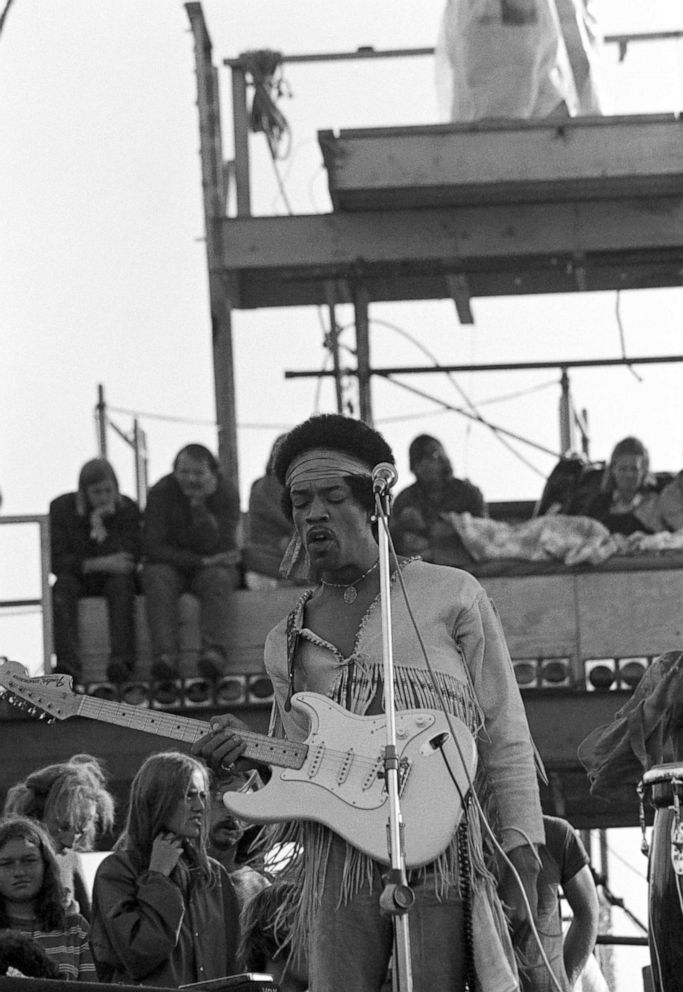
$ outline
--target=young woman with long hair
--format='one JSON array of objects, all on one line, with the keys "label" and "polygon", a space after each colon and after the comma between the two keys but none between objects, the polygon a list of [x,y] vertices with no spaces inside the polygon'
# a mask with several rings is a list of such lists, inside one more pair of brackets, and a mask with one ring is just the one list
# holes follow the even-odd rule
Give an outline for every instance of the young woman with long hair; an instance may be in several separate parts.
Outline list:
[{"label": "young woman with long hair", "polygon": [[235,972],[235,957],[239,936],[238,905],[233,887],[225,868],[207,855],[209,785],[207,768],[195,759],[174,751],[149,756],[132,782],[127,822],[112,854],[100,864],[94,882],[91,944],[100,981],[170,987],[223,977]]}]

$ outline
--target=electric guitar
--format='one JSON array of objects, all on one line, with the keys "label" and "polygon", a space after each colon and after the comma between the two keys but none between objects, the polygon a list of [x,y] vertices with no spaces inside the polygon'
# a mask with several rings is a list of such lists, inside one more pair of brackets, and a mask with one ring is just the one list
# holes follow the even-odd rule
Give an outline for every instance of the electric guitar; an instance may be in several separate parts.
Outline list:
[{"label": "electric guitar", "polygon": [[[239,736],[246,742],[245,757],[270,765],[273,774],[264,788],[252,793],[226,792],[223,798],[227,809],[246,821],[258,823],[306,819],[321,822],[378,862],[389,864],[387,837],[389,799],[385,784],[386,715],[362,716],[351,713],[328,698],[310,691],[294,694],[291,707],[308,718],[309,733],[304,742],[294,742],[239,729]],[[462,816],[464,798],[470,789],[477,761],[475,741],[463,721],[449,716],[456,740],[443,713],[428,709],[397,711],[396,728],[400,804],[403,818],[406,867],[413,868],[432,862],[447,847]],[[29,678],[20,664],[8,661],[0,667],[0,683],[9,702],[49,721],[81,716],[192,744],[209,731],[208,722],[105,700],[74,692],[71,677],[60,674]]]}]

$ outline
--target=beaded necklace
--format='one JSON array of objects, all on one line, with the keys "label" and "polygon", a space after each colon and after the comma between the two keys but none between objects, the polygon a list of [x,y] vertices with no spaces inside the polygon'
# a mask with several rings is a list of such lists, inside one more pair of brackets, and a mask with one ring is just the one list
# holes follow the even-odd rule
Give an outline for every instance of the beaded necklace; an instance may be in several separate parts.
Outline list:
[{"label": "beaded necklace", "polygon": [[358,593],[357,586],[372,572],[378,567],[379,558],[360,577],[350,584],[328,582],[320,578],[320,584],[325,587],[344,589],[343,599],[346,604],[350,605],[356,600]]}]

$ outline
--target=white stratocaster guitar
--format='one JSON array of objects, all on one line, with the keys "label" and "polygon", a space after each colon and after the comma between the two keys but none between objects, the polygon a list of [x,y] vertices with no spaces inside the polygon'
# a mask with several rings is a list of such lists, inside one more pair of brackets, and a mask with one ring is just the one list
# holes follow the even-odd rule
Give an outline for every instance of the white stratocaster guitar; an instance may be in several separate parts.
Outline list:
[{"label": "white stratocaster guitar", "polygon": [[[225,807],[244,820],[257,823],[307,819],[322,822],[375,860],[389,864],[387,845],[388,797],[384,782],[384,752],[386,741],[386,716],[356,716],[322,695],[303,691],[292,696],[292,708],[306,715],[311,729],[307,738],[299,743],[241,730],[247,757],[271,766],[272,776],[265,787],[252,793],[227,792],[224,797]],[[397,712],[396,721],[401,808],[403,814],[406,864],[409,868],[431,863],[448,845],[462,816],[463,798],[468,794],[476,766],[476,744],[465,724],[454,716],[449,717],[458,741],[453,739],[446,717],[437,710],[423,709]],[[192,744],[208,731],[208,722],[105,700],[74,692],[70,676],[54,675],[28,678],[20,664],[8,661],[0,667],[0,684],[8,701],[42,718],[58,720],[81,716]]]}]

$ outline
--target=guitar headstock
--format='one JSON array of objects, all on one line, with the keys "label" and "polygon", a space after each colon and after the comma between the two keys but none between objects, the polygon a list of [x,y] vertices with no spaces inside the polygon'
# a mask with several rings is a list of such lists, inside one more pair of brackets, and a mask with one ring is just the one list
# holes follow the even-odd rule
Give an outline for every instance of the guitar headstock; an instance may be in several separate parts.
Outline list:
[{"label": "guitar headstock", "polygon": [[30,715],[49,720],[64,719],[78,714],[83,702],[83,697],[74,691],[72,677],[62,674],[47,675],[29,678],[23,665],[13,661],[5,661],[0,667],[0,692],[3,692],[2,698],[11,704],[27,711]]}]

